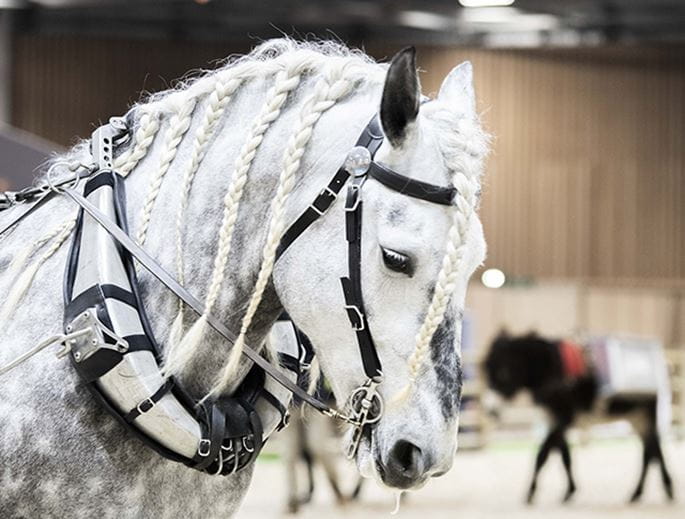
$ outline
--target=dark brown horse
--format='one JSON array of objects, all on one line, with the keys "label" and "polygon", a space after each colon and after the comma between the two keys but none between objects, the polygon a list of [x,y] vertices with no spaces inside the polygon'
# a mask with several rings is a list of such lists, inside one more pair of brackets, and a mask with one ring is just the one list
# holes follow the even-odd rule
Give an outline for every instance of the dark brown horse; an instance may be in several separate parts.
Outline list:
[{"label": "dark brown horse", "polygon": [[653,460],[658,462],[665,492],[669,499],[673,499],[673,485],[663,457],[657,426],[657,395],[641,396],[615,396],[600,399],[597,376],[590,365],[579,370],[580,360],[562,343],[545,339],[533,334],[514,338],[502,332],[493,342],[484,364],[488,386],[508,400],[521,390],[529,391],[535,403],[548,411],[552,421],[550,429],[537,454],[534,471],[527,497],[528,503],[532,502],[536,489],[538,475],[552,449],[559,449],[567,477],[567,489],[563,501],[568,501],[575,492],[576,487],[572,472],[570,451],[565,432],[582,414],[599,413],[608,420],[624,418],[630,421],[643,442],[643,464],[638,483],[631,497],[631,503],[640,499],[648,466]]}]

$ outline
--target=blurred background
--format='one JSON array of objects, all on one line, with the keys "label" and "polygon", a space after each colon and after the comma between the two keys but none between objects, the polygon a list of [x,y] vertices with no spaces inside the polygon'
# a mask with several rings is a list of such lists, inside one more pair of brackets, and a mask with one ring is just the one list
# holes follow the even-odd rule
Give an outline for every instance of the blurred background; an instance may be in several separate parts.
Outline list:
[{"label": "blurred background", "polygon": [[[407,518],[429,513],[436,517],[683,517],[685,497],[685,118],[685,2],[679,0],[139,0],[0,0],[0,190],[29,185],[34,171],[50,153],[73,145],[111,115],[119,115],[146,92],[167,88],[189,71],[212,67],[231,54],[246,52],[259,41],[284,34],[302,38],[333,38],[361,48],[378,59],[386,59],[405,45],[416,45],[424,93],[435,92],[446,73],[463,59],[473,61],[479,110],[485,127],[494,137],[483,189],[481,215],[489,247],[488,259],[471,283],[462,344],[466,377],[459,452],[452,472],[405,500],[399,513]],[[570,436],[578,493],[567,506],[560,503],[565,485],[561,463],[555,454],[541,476],[536,505],[523,505],[537,447],[547,428],[544,413],[522,394],[502,410],[497,421],[489,417],[482,362],[493,339],[504,328],[514,335],[534,331],[552,340],[628,337],[658,345],[668,371],[672,424],[661,443],[674,481],[676,503],[667,504],[656,470],[649,474],[641,505],[626,505],[639,476],[642,454],[639,439],[625,422],[574,429]],[[267,447],[240,517],[277,517],[296,508],[303,517],[373,517],[391,512],[394,497],[368,482],[355,502],[339,506],[322,468],[332,468],[341,494],[348,495],[358,482],[353,470],[335,455],[339,447],[330,428],[313,418]],[[326,462],[313,468],[315,487],[312,503],[293,506],[293,481],[301,480],[297,495],[306,494],[309,485],[299,458],[307,428],[316,440],[313,459]]]}]

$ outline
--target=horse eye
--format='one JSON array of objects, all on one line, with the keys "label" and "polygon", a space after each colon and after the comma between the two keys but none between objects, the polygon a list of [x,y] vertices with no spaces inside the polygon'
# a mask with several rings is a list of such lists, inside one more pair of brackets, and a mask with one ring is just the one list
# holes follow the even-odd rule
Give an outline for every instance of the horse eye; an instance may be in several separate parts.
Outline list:
[{"label": "horse eye", "polygon": [[413,275],[413,266],[410,258],[406,255],[393,250],[381,247],[383,258],[383,262],[388,269],[399,273],[405,274],[410,277]]}]

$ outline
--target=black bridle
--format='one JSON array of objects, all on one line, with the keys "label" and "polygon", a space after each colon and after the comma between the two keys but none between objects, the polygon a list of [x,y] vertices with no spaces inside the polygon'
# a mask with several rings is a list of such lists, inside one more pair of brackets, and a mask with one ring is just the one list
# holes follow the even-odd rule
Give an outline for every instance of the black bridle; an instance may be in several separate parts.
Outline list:
[{"label": "black bridle", "polygon": [[[384,140],[378,117],[374,117],[364,130],[346,160],[327,185],[307,208],[285,232],[277,251],[276,259],[280,258],[298,237],[327,212],[348,180],[352,179],[348,186],[345,200],[346,238],[348,245],[348,276],[341,278],[345,309],[357,340],[366,380],[348,399],[348,413],[337,411],[299,387],[250,347],[245,346],[243,353],[267,374],[297,397],[327,416],[343,420],[354,427],[353,440],[347,453],[349,457],[354,457],[365,428],[377,422],[383,413],[383,401],[376,387],[383,381],[382,367],[373,339],[364,305],[361,277],[362,218],[363,206],[362,188],[368,179],[376,180],[389,189],[414,198],[442,205],[451,205],[457,190],[453,187],[442,187],[416,180],[393,171],[375,161],[374,156]],[[118,118],[94,132],[91,143],[94,165],[85,174],[81,173],[60,182],[49,182],[44,186],[24,190],[17,193],[0,193],[0,210],[16,205],[31,203],[30,208],[0,229],[1,237],[56,193],[66,195],[94,219],[138,262],[187,305],[200,315],[204,310],[204,305],[190,293],[150,255],[136,243],[114,222],[69,185],[94,174],[112,167],[111,146],[103,145],[124,141],[129,130]],[[219,319],[210,314],[207,318],[209,326],[230,343],[235,343],[236,337]]]},{"label": "black bridle", "polygon": [[456,194],[456,188],[438,186],[419,181],[393,171],[376,162],[374,158],[384,139],[377,115],[365,128],[343,165],[311,204],[285,233],[277,251],[277,259],[281,257],[293,242],[328,210],[347,181],[352,178],[347,190],[344,209],[346,222],[346,240],[348,244],[348,276],[341,278],[345,309],[352,328],[356,336],[366,381],[354,391],[348,400],[349,413],[357,423],[347,454],[350,459],[355,455],[365,427],[377,423],[383,412],[383,401],[377,389],[383,378],[382,367],[371,332],[364,304],[361,277],[361,265],[363,204],[362,189],[366,181],[370,178],[399,193],[436,204],[451,205]]}]

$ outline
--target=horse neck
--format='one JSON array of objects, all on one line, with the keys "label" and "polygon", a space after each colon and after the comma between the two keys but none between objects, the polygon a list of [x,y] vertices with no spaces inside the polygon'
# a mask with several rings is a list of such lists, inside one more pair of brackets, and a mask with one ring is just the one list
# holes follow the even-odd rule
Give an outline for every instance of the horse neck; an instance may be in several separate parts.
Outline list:
[{"label": "horse neck", "polygon": [[563,370],[561,364],[557,343],[552,341],[548,341],[540,338],[530,340],[526,347],[527,351],[525,356],[528,372],[526,383],[526,387],[534,393],[545,390],[551,384],[555,384],[559,382],[563,379]]},{"label": "horse neck", "polygon": [[[249,130],[264,101],[267,88],[255,80],[234,94],[192,182],[181,233],[184,286],[201,301],[206,300],[218,247],[218,233],[224,217],[224,198],[235,173],[235,164],[245,144]],[[284,105],[279,116],[269,127],[250,167],[235,225],[221,290],[211,312],[236,333],[239,329],[260,268],[269,225],[272,202],[278,186],[286,147],[298,124],[302,100]],[[326,111],[316,124],[298,170],[296,184],[288,200],[285,221],[288,226],[327,183],[341,163],[374,110],[373,95],[355,93],[355,99],[348,98]],[[205,104],[198,100],[190,125],[162,182],[152,210],[144,247],[168,270],[178,276],[176,252],[176,226],[183,182],[193,151],[194,137],[204,118]],[[164,137],[170,123],[162,122],[154,142],[144,159],[126,180],[129,222],[134,236],[142,224],[141,215],[166,150]],[[202,396],[208,390],[228,356],[230,345],[212,332],[205,335],[202,345],[188,368],[182,375],[182,381],[192,392]],[[179,307],[177,299],[148,273],[140,271],[141,290],[152,326],[163,350],[167,349],[170,329]],[[282,309],[274,288],[269,284],[248,334],[248,345],[261,348],[266,335]],[[187,307],[184,312],[184,329],[188,329],[198,316]],[[238,380],[244,378],[249,362],[239,369]],[[304,84],[298,88],[305,92],[310,85]],[[359,105],[350,110],[351,103]]]}]

